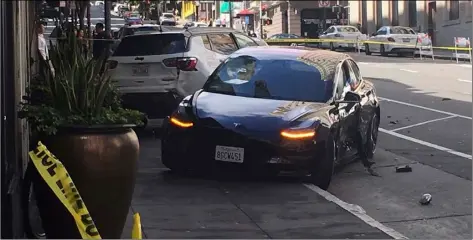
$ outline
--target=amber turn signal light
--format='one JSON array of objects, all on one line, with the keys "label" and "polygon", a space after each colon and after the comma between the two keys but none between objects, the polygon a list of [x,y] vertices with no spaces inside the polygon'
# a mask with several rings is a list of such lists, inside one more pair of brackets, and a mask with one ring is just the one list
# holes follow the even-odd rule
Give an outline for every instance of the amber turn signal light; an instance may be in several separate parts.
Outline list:
[{"label": "amber turn signal light", "polygon": [[290,139],[295,139],[295,140],[299,139],[303,139],[312,138],[315,136],[315,131],[313,130],[285,130],[280,133],[282,137]]},{"label": "amber turn signal light", "polygon": [[170,120],[170,122],[179,127],[184,128],[189,128],[193,126],[193,123],[192,122],[188,122],[182,121],[174,117],[171,117]]}]

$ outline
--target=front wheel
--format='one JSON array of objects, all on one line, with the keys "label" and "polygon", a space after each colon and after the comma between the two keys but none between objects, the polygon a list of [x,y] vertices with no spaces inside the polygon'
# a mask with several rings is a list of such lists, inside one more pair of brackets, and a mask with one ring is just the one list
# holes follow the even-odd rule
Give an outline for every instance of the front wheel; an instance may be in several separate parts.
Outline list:
[{"label": "front wheel", "polygon": [[379,124],[379,114],[375,113],[372,118],[370,122],[370,126],[367,133],[367,139],[365,147],[366,151],[366,157],[371,160],[374,156],[376,150],[378,134]]},{"label": "front wheel", "polygon": [[310,175],[310,182],[322,189],[327,190],[330,184],[332,177],[334,173],[334,169],[335,161],[337,156],[336,151],[336,145],[335,140],[331,135],[327,139],[325,148],[324,157],[318,160],[318,161],[312,168],[309,173]]}]

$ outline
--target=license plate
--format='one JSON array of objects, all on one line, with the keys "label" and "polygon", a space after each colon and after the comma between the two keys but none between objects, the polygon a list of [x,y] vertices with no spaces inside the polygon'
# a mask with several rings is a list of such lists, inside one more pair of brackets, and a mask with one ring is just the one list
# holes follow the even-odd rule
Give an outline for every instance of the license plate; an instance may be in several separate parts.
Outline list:
[{"label": "license plate", "polygon": [[410,39],[406,38],[405,39],[404,37],[403,42],[410,42]]},{"label": "license plate", "polygon": [[221,146],[217,145],[215,151],[215,160],[220,161],[230,162],[237,163],[242,163],[244,160],[244,148],[233,147],[225,146]]},{"label": "license plate", "polygon": [[149,66],[145,66],[141,65],[142,66],[136,66],[132,68],[133,75],[136,76],[148,76],[149,74]]}]

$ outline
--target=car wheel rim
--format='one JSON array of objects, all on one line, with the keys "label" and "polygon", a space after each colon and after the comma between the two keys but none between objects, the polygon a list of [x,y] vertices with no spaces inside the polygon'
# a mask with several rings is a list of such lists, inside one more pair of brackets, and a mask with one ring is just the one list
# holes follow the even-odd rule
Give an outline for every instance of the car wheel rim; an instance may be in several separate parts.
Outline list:
[{"label": "car wheel rim", "polygon": [[372,121],[371,132],[370,136],[371,144],[371,151],[374,153],[376,149],[377,139],[378,133],[378,129],[377,127],[378,123],[378,119],[375,115]]}]

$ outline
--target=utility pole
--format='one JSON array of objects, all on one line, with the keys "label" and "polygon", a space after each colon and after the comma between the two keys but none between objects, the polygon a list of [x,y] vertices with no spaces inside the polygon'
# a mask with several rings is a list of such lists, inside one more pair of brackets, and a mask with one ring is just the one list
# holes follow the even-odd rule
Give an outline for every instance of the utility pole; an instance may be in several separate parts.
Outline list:
[{"label": "utility pole", "polygon": [[260,38],[263,39],[263,32],[264,34],[263,25],[263,14],[262,12],[263,8],[262,1],[260,1],[259,4],[259,15],[260,31]]},{"label": "utility pole", "polygon": [[104,5],[104,10],[105,14],[104,19],[105,17],[105,30],[106,36],[110,36],[111,32],[111,14],[110,10],[111,4],[111,0],[105,0]]},{"label": "utility pole", "polygon": [[233,28],[233,18],[232,14],[233,16],[232,5],[232,1],[229,1],[229,22],[230,28],[234,29]]}]

